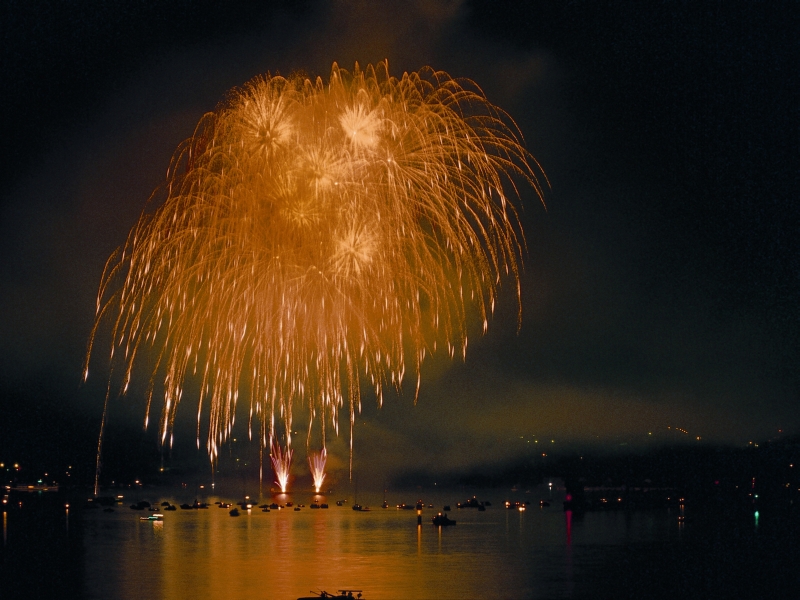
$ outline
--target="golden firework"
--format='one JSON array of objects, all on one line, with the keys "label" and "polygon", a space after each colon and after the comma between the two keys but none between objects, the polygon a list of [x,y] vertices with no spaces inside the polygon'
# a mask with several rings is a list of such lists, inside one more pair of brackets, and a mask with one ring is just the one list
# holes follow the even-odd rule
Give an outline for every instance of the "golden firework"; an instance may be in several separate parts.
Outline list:
[{"label": "golden firework", "polygon": [[264,75],[233,91],[218,109],[202,118],[193,136],[176,150],[165,185],[131,232],[125,245],[110,258],[98,295],[98,311],[87,357],[101,321],[112,321],[111,365],[121,373],[123,393],[140,363],[150,378],[145,424],[154,398],[162,398],[160,424],[162,443],[170,432],[188,379],[198,382],[198,445],[204,402],[208,407],[206,446],[213,461],[231,431],[241,390],[259,424],[261,448],[275,448],[276,418],[283,422],[287,452],[291,441],[292,406],[303,406],[323,424],[330,423],[338,433],[339,411],[347,410],[351,426],[360,407],[362,382],[370,384],[380,404],[385,386],[400,387],[410,373],[419,393],[420,367],[427,353],[446,346],[450,354],[466,354],[468,312],[477,311],[485,331],[502,277],[514,282],[518,299],[522,235],[513,203],[518,197],[515,181],[530,184],[539,196],[538,170],[511,118],[488,101],[476,85],[427,68],[394,78],[385,62],[348,72],[334,64],[329,80]]}]

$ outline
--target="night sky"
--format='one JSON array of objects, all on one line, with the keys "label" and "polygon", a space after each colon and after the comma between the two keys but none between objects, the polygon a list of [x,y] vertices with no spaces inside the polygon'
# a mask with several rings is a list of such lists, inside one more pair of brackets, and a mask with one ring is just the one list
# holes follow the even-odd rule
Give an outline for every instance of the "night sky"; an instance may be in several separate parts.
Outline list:
[{"label": "night sky", "polygon": [[[85,460],[97,440],[108,362],[102,348],[95,353],[89,382],[82,385],[82,363],[95,312],[95,298],[106,258],[126,239],[151,193],[163,180],[172,152],[230,89],[261,73],[328,75],[334,60],[346,69],[387,59],[393,76],[428,65],[477,82],[491,101],[511,113],[550,181],[542,205],[531,190],[523,192],[520,209],[526,240],[522,325],[518,332],[512,284],[501,288],[501,303],[485,337],[471,336],[466,362],[435,357],[425,365],[419,402],[413,406],[413,385],[378,409],[367,396],[355,432],[355,467],[374,472],[486,468],[523,456],[596,446],[608,449],[697,441],[740,445],[800,433],[800,269],[798,11],[797,3],[642,2],[526,2],[510,0],[383,2],[112,1],[32,2],[4,1],[1,8],[0,244],[0,460]],[[142,397],[111,398],[110,452],[135,454],[149,443],[141,439]],[[194,447],[195,404],[182,406],[177,443]],[[347,468],[347,422],[342,419],[342,437],[330,441],[331,466]]]}]

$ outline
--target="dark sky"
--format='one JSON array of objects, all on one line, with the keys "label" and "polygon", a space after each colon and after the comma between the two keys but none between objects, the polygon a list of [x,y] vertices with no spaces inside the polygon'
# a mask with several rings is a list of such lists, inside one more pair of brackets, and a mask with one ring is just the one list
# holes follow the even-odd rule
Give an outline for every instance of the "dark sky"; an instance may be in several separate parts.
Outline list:
[{"label": "dark sky", "polygon": [[[418,405],[411,389],[379,410],[367,399],[355,433],[357,463],[378,470],[404,464],[432,470],[489,465],[521,455],[594,444],[617,447],[694,439],[739,444],[800,432],[800,271],[798,11],[797,3],[645,2],[540,2],[489,0],[438,2],[294,2],[198,1],[20,2],[5,0],[0,8],[2,39],[0,241],[0,388],[3,428],[0,460],[42,448],[68,455],[97,433],[104,389],[104,355],[97,353],[89,383],[81,386],[81,365],[95,310],[95,296],[106,258],[125,240],[152,190],[161,183],[174,149],[232,88],[263,72],[328,74],[334,60],[345,68],[387,59],[394,76],[426,65],[477,81],[491,101],[512,114],[549,179],[545,210],[532,193],[522,195],[522,218],[528,246],[523,277],[523,322],[517,333],[510,285],[486,337],[471,339],[466,362],[435,359],[426,365]],[[111,400],[115,420],[136,427],[143,413],[140,397]],[[331,443],[334,466],[347,463],[346,437]],[[181,412],[190,424],[196,409],[186,405]]]}]

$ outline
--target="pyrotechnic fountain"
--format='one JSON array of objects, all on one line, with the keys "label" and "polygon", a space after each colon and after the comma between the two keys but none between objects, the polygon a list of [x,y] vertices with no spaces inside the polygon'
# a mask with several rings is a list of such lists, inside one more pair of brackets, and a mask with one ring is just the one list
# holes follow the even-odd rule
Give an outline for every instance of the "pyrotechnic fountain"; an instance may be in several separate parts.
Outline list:
[{"label": "pyrotechnic fountain", "polygon": [[325,478],[325,469],[327,457],[327,453],[324,447],[319,453],[311,453],[308,458],[309,466],[313,481],[315,492],[319,495]]},{"label": "pyrotechnic fountain", "polygon": [[271,447],[270,457],[277,480],[275,483],[279,486],[281,493],[287,492],[293,451],[287,444],[286,451],[274,440]]},{"label": "pyrotechnic fountain", "polygon": [[[212,463],[230,436],[240,394],[248,398],[251,429],[255,415],[263,448],[271,445],[275,464],[275,415],[283,422],[287,442],[278,462],[291,457],[292,407],[299,404],[321,423],[329,422],[338,434],[340,410],[349,412],[351,463],[354,419],[361,406],[360,382],[369,383],[380,405],[387,384],[399,390],[408,373],[416,380],[415,399],[419,393],[421,365],[427,354],[440,349],[466,356],[468,312],[476,311],[485,332],[502,277],[509,277],[518,297],[522,234],[512,201],[518,196],[514,179],[531,185],[539,197],[538,166],[524,147],[513,120],[487,100],[476,85],[427,68],[392,78],[385,62],[349,73],[334,64],[329,80],[265,75],[231,92],[219,109],[202,117],[193,136],[175,151],[165,185],[158,189],[125,243],[108,261],[98,294],[96,322],[90,340],[85,377],[96,332],[103,321],[112,322],[109,387],[125,392],[139,364],[150,379],[144,419],[146,427],[155,397],[160,408],[160,436],[163,444],[171,433],[187,380],[197,382],[197,447],[203,438]],[[208,407],[207,431],[201,432],[205,403]]]}]

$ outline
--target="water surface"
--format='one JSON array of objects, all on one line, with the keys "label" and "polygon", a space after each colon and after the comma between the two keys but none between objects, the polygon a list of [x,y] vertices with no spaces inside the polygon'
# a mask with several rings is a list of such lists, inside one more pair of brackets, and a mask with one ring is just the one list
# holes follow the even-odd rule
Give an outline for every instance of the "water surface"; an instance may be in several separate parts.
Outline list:
[{"label": "water surface", "polygon": [[[525,511],[503,509],[503,500],[515,497],[513,492],[460,490],[428,492],[425,501],[436,506],[422,510],[422,526],[418,526],[416,510],[379,509],[381,498],[365,498],[374,507],[368,513],[335,506],[336,497],[324,497],[330,509],[310,509],[311,494],[261,498],[261,502],[292,500],[307,505],[300,510],[244,511],[238,519],[212,504],[210,509],[166,511],[162,522],[140,522],[141,513],[126,506],[135,500],[186,502],[166,491],[138,491],[111,513],[96,510],[72,511],[26,498],[26,506],[4,512],[3,565],[3,598],[44,596],[96,599],[260,599],[291,600],[315,590],[362,589],[366,600],[397,599],[525,598],[530,599],[585,598],[764,597],[800,586],[796,566],[798,551],[795,519],[767,515],[735,520],[700,514],[679,523],[677,509],[594,512],[579,516],[561,510],[562,495],[543,487],[516,498],[532,501]],[[444,528],[434,527],[429,520],[447,502],[458,525]],[[472,509],[457,510],[455,505],[473,493],[493,504],[483,512]],[[415,502],[418,490],[397,496],[396,501]],[[551,507],[538,508],[540,497],[552,501]],[[211,503],[218,498],[211,496],[202,499]]]}]

